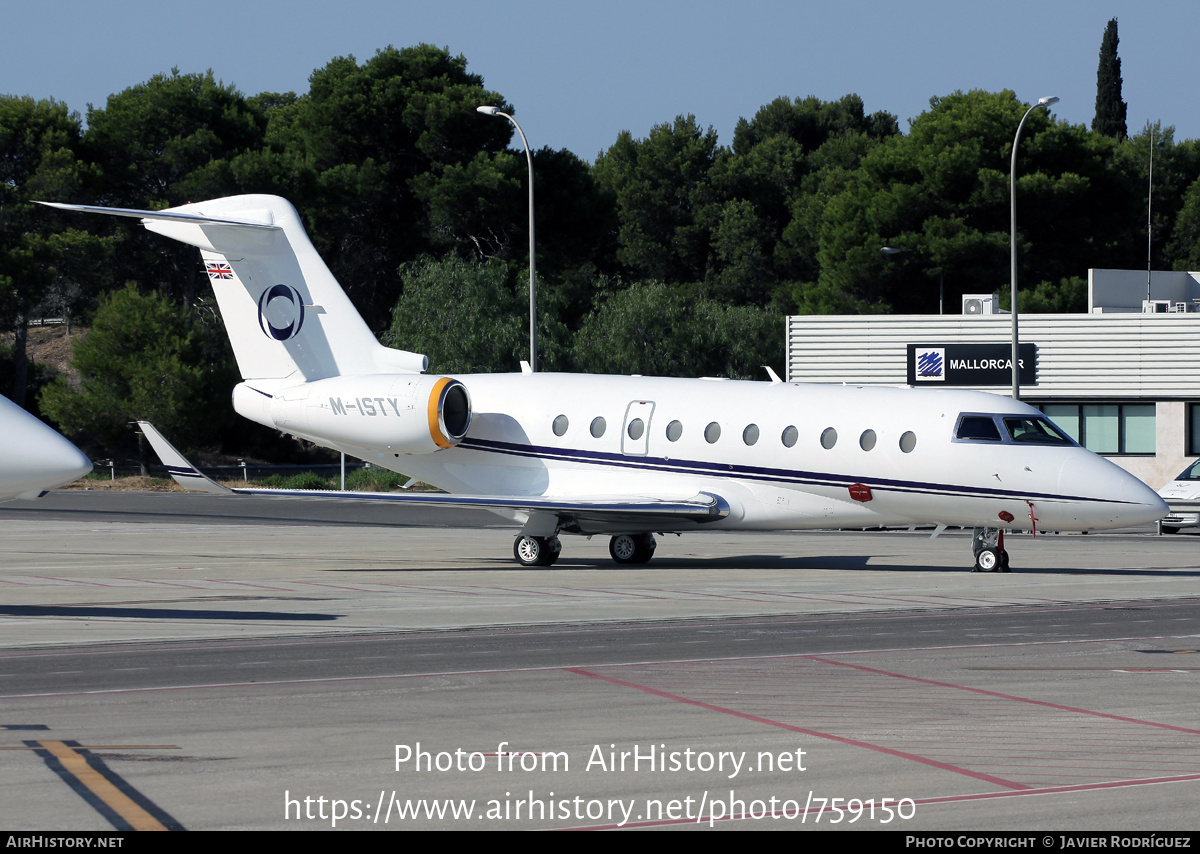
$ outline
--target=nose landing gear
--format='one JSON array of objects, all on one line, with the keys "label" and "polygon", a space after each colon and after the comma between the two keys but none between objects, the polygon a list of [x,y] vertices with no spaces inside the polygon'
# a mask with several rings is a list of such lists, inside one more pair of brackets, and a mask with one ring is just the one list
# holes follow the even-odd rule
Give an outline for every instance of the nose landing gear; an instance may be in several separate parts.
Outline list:
[{"label": "nose landing gear", "polygon": [[981,572],[1010,572],[1009,563],[1009,556],[1004,547],[1003,529],[995,528],[975,528],[973,534],[972,545],[975,558],[975,565],[972,571]]}]

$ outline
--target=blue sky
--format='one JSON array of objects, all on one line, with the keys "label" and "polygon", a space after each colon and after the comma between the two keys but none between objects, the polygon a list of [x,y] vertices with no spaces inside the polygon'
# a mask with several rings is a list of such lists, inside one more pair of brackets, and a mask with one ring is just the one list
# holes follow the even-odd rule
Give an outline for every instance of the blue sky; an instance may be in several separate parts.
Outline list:
[{"label": "blue sky", "polygon": [[1107,20],[1118,17],[1123,79],[1131,133],[1156,120],[1176,127],[1176,139],[1200,139],[1200,117],[1195,90],[1200,4],[1194,0],[1051,0],[887,2],[807,2],[631,0],[473,2],[469,0],[349,0],[345,2],[225,0],[185,3],[170,0],[0,1],[5,44],[0,54],[0,93],[56,98],[84,114],[88,103],[102,106],[107,96],[177,66],[184,72],[207,70],[250,95],[263,91],[307,91],[309,74],[335,56],[351,54],[363,61],[381,47],[431,43],[465,56],[471,70],[510,101],[533,147],[565,148],[590,161],[624,129],[644,137],[652,126],[691,112],[728,144],[737,121],[780,95],[836,99],[852,91],[862,97],[868,111],[886,110],[899,116],[902,129],[928,106],[929,98],[962,89],[1013,90],[1027,103],[1052,93],[1062,99],[1053,112],[1071,123],[1089,124],[1093,118],[1098,50]]}]

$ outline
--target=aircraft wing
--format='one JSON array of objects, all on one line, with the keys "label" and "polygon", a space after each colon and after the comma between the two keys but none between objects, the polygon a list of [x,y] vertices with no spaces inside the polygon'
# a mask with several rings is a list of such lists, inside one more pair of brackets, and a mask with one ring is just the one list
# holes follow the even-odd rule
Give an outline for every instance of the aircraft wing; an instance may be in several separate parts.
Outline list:
[{"label": "aircraft wing", "polygon": [[454,507],[517,511],[554,517],[583,533],[599,533],[628,527],[633,530],[670,529],[691,523],[700,524],[724,518],[729,515],[729,504],[719,496],[703,492],[685,500],[644,497],[582,496],[461,495],[442,493],[394,493],[225,487],[203,474],[189,461],[149,422],[139,421],[139,425],[174,480],[186,489],[217,494],[248,494],[277,497],[341,499],[390,502],[400,504]]}]

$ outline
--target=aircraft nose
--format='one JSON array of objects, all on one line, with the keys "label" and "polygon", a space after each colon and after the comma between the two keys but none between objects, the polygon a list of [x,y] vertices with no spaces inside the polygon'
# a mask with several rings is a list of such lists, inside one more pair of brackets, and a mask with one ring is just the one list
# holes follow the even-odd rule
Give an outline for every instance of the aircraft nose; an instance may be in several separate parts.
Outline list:
[{"label": "aircraft nose", "polygon": [[29,494],[34,494],[72,482],[91,471],[91,461],[68,440],[6,399],[0,397],[0,415],[4,422],[4,441],[0,448],[0,499]]},{"label": "aircraft nose", "polygon": [[1169,512],[1166,502],[1152,489],[1134,475],[1107,460],[1089,453],[1087,458],[1076,458],[1063,465],[1060,486],[1064,491],[1101,502],[1105,505],[1106,526],[1130,526],[1157,521]]},{"label": "aircraft nose", "polygon": [[1132,475],[1122,470],[1122,474],[1126,475],[1121,487],[1122,498],[1127,501],[1134,510],[1130,511],[1138,516],[1138,521],[1129,524],[1140,524],[1146,522],[1157,522],[1170,511],[1163,497]]},{"label": "aircraft nose", "polygon": [[92,469],[92,464],[89,458],[63,437],[47,428],[30,447],[25,448],[21,454],[20,466],[22,471],[31,478],[38,477],[47,482],[57,486],[69,483],[89,473]]}]

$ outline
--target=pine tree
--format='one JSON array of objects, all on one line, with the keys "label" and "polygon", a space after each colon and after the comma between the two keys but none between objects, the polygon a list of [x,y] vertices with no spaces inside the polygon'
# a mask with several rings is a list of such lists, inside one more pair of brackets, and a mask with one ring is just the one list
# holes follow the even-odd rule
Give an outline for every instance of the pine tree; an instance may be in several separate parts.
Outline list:
[{"label": "pine tree", "polygon": [[1095,115],[1091,130],[1122,141],[1127,137],[1126,119],[1127,105],[1122,99],[1121,62],[1117,54],[1118,42],[1118,28],[1117,19],[1113,18],[1108,23],[1100,47]]}]

